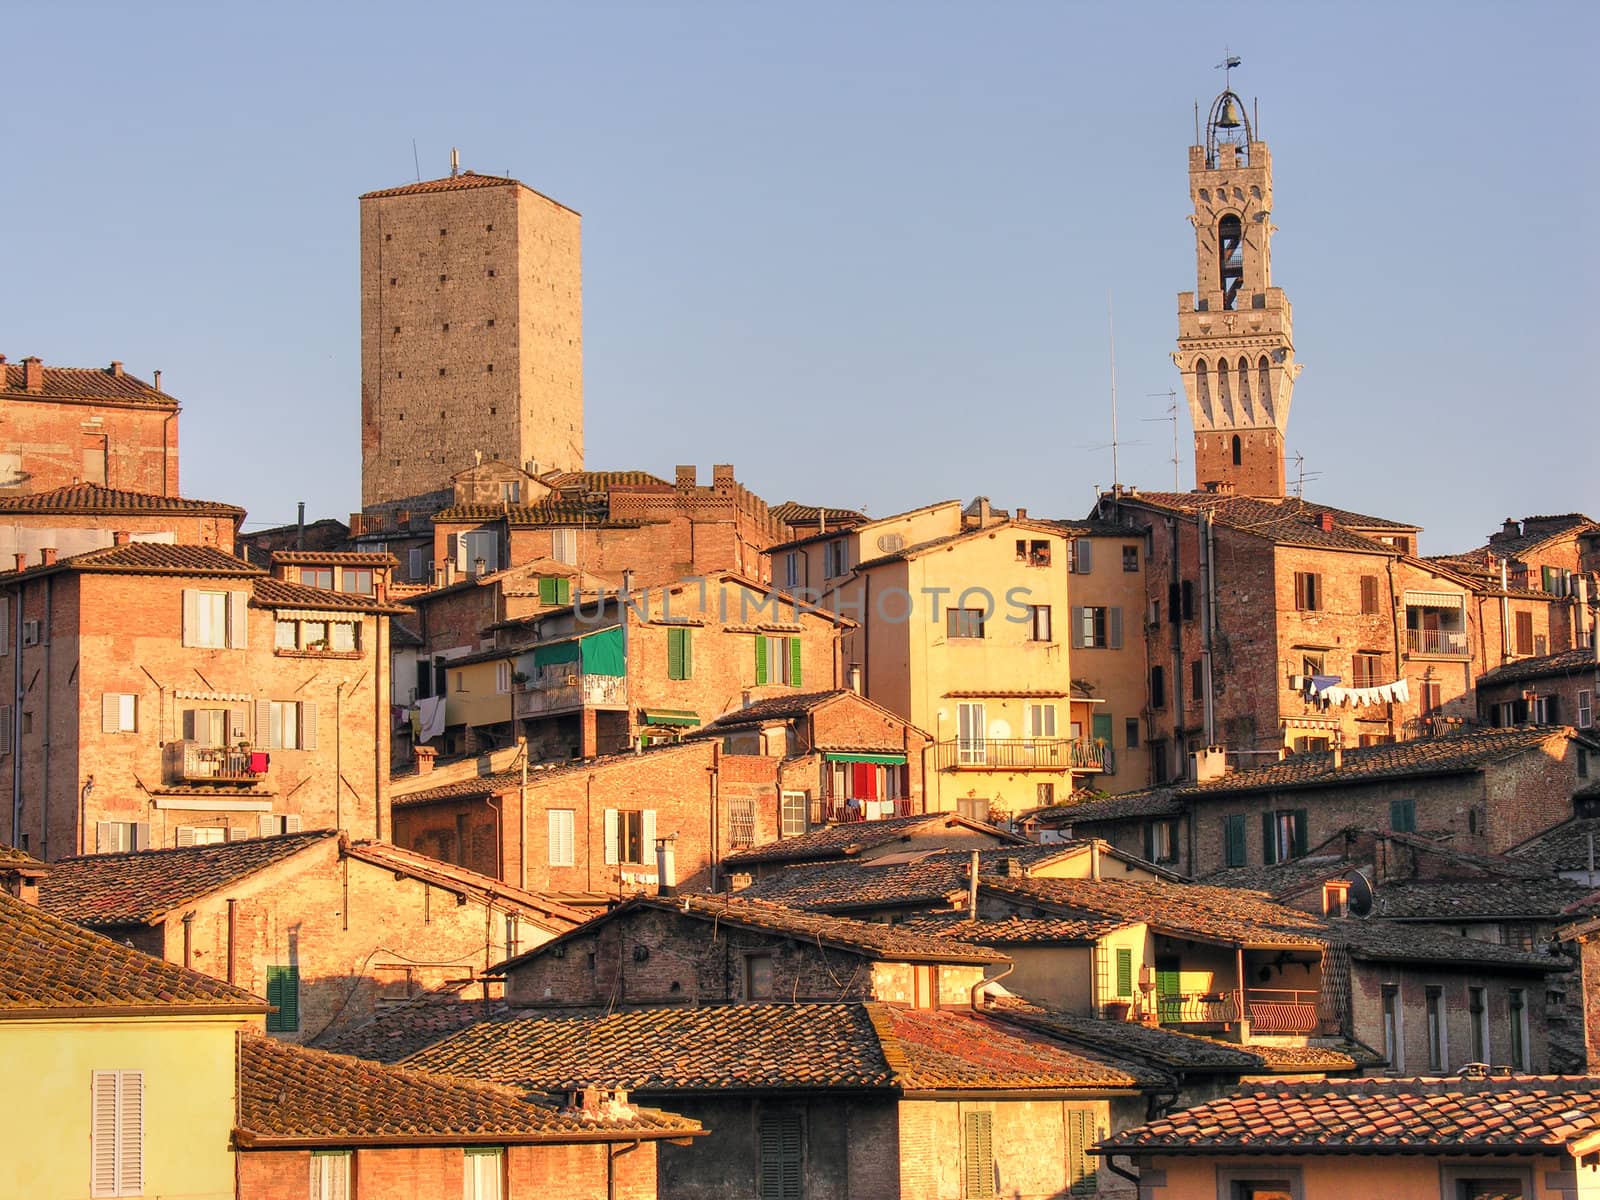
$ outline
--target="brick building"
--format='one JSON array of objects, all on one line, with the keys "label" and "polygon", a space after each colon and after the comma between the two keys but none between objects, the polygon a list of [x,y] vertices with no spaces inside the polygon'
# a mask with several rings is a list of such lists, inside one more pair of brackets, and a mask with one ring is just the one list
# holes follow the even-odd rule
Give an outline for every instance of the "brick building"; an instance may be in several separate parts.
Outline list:
[{"label": "brick building", "polygon": [[91,484],[72,484],[48,491],[19,494],[0,493],[0,564],[11,564],[19,554],[35,562],[40,551],[49,547],[62,557],[112,545],[116,531],[127,531],[131,540],[215,547],[227,553],[234,553],[238,528],[246,513],[242,508],[213,502],[113,489]]},{"label": "brick building", "polygon": [[854,861],[865,863],[917,854],[1024,849],[1025,841],[1001,828],[947,812],[935,811],[919,815],[831,825],[774,840],[765,838],[728,856],[724,865],[737,875],[756,880],[785,875],[790,868],[831,862]]},{"label": "brick building", "polygon": [[0,710],[0,803],[7,837],[47,860],[98,851],[135,849],[322,827],[342,828],[361,836],[386,836],[389,705],[387,619],[398,610],[370,595],[326,590],[280,580],[214,547],[127,543],[57,561],[47,550],[36,565],[0,576],[0,672],[7,680]]},{"label": "brick building", "polygon": [[360,200],[363,511],[428,511],[449,502],[449,479],[488,452],[501,453],[531,473],[583,468],[582,319],[579,214],[511,178],[452,172],[452,176],[366,193]]},{"label": "brick building", "polygon": [[1600,653],[1583,646],[1563,652],[1515,661],[1477,678],[1477,699],[1481,720],[1492,727],[1519,724],[1570,724],[1580,730],[1594,730],[1596,698],[1600,693]]},{"label": "brick building", "polygon": [[372,1016],[376,1010],[454,981],[472,980],[483,1000],[500,990],[483,982],[485,970],[504,958],[576,926],[584,914],[481,876],[381,843],[355,843],[327,830],[214,845],[80,857],[56,862],[40,888],[40,908],[152,954],[265,996],[278,1010],[267,1018],[267,1032],[294,1042],[332,1036]]},{"label": "brick building", "polygon": [[28,494],[83,484],[166,497],[178,496],[178,400],[162,391],[159,371],[151,384],[126,373],[120,361],[103,368],[47,367],[35,356],[13,365],[0,358],[0,495]]}]

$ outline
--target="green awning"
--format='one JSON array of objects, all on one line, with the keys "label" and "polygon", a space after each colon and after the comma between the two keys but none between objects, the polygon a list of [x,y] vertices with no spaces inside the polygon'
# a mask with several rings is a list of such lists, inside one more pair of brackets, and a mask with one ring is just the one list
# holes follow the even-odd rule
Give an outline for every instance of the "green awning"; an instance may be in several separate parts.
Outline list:
[{"label": "green awning", "polygon": [[622,677],[627,673],[622,627],[618,626],[582,636],[581,641],[581,655],[584,672],[592,675]]},{"label": "green awning", "polygon": [[536,667],[551,666],[578,662],[581,655],[578,640],[568,640],[554,644],[537,646],[533,650],[533,662]]},{"label": "green awning", "polygon": [[861,753],[824,753],[824,761],[832,762],[865,763],[887,765],[905,765],[907,761],[905,754]]},{"label": "green awning", "polygon": [[685,726],[698,726],[701,722],[696,713],[686,710],[644,709],[643,714],[644,723],[650,725]]}]

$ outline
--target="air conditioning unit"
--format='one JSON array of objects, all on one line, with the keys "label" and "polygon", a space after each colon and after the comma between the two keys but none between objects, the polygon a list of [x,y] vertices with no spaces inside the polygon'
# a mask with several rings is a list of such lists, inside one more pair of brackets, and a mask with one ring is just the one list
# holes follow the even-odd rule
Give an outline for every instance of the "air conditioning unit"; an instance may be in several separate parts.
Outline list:
[{"label": "air conditioning unit", "polygon": [[23,647],[29,647],[36,646],[41,640],[41,622],[36,619],[23,621],[21,643]]},{"label": "air conditioning unit", "polygon": [[1289,686],[1291,690],[1299,692],[1308,690],[1311,682],[1311,677],[1303,675],[1296,674],[1289,676]]}]

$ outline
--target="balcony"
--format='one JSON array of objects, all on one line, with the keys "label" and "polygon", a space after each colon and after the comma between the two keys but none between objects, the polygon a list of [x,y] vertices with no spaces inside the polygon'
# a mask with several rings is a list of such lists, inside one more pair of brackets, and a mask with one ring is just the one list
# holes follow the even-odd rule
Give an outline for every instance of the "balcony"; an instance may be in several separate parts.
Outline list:
[{"label": "balcony", "polygon": [[893,799],[869,800],[825,793],[812,801],[810,819],[813,826],[826,824],[878,820],[912,815],[909,797],[902,796]]},{"label": "balcony", "polygon": [[[1318,992],[1302,990],[1252,988],[1245,991],[1243,1010],[1253,1034],[1309,1035],[1319,1028]],[[1157,999],[1157,1015],[1160,1025],[1233,1025],[1240,1020],[1239,994],[1235,992],[1163,995]]]},{"label": "balcony", "polygon": [[1468,634],[1465,630],[1407,628],[1406,633],[1408,650],[1411,654],[1434,657],[1468,658],[1470,654]]},{"label": "balcony", "polygon": [[526,684],[518,684],[514,691],[513,714],[516,719],[534,718],[589,708],[623,710],[628,707],[628,687],[626,677],[622,676],[554,672],[536,677]]},{"label": "balcony", "polygon": [[1098,772],[1107,770],[1108,749],[1089,739],[1029,738],[1023,739],[978,738],[946,741],[938,744],[938,767],[942,770],[1092,771]]},{"label": "balcony", "polygon": [[231,747],[204,745],[194,741],[167,742],[163,751],[166,780],[171,783],[226,783],[254,784],[264,780],[269,766],[269,754],[244,743]]}]

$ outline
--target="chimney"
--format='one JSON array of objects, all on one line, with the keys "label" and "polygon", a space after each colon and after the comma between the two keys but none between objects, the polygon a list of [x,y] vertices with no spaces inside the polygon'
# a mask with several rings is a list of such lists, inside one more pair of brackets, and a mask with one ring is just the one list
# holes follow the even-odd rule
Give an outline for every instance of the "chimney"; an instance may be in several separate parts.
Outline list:
[{"label": "chimney", "polygon": [[416,746],[414,750],[418,776],[432,773],[437,753],[436,748],[425,746]]},{"label": "chimney", "polygon": [[1092,838],[1089,845],[1090,867],[1090,879],[1097,882],[1101,879],[1100,846],[1099,839]]},{"label": "chimney", "polygon": [[1026,520],[1028,515],[1026,507],[1017,507],[1015,511],[1015,519],[1020,520]]},{"label": "chimney", "polygon": [[697,483],[697,468],[693,465],[680,465],[675,467],[675,485],[680,491],[694,488]]},{"label": "chimney", "polygon": [[657,895],[661,897],[672,897],[676,890],[675,853],[673,844],[676,834],[655,839],[655,850],[657,870]]},{"label": "chimney", "polygon": [[296,548],[303,551],[305,547],[305,516],[306,506],[304,500],[298,502],[297,527],[297,535]]},{"label": "chimney", "polygon": [[110,375],[115,378],[122,378],[124,375],[124,365],[122,361],[114,360],[110,364],[109,371]]},{"label": "chimney", "polygon": [[978,529],[988,528],[991,518],[991,505],[988,496],[980,496],[976,498],[978,517]]},{"label": "chimney", "polygon": [[1333,532],[1334,526],[1334,519],[1332,513],[1328,512],[1322,512],[1319,517],[1319,526],[1322,531],[1328,533]]},{"label": "chimney", "polygon": [[1226,751],[1224,746],[1207,746],[1193,752],[1191,756],[1191,775],[1195,783],[1203,783],[1222,778],[1226,773]]},{"label": "chimney", "polygon": [[57,549],[54,547],[44,547],[39,550],[40,556],[40,561],[42,566],[50,566],[55,564],[57,560]]},{"label": "chimney", "polygon": [[129,545],[130,540],[130,532],[125,530],[117,530],[112,533],[113,541],[113,546],[118,547]]},{"label": "chimney", "polygon": [[161,390],[161,381],[162,373],[160,369],[153,370],[153,389],[158,392]]},{"label": "chimney", "polygon": [[1515,538],[1520,536],[1522,531],[1520,523],[1512,518],[1508,517],[1504,520],[1501,535],[1504,538]]},{"label": "chimney", "polygon": [[43,368],[42,361],[36,356],[28,356],[23,361],[25,391],[32,393],[39,393],[43,391]]},{"label": "chimney", "polygon": [[861,667],[857,664],[852,664],[848,669],[848,686],[851,691],[858,695],[862,693],[862,674]]},{"label": "chimney", "polygon": [[50,870],[43,862],[36,862],[24,855],[15,861],[8,861],[0,869],[0,890],[26,904],[38,906],[40,881]]},{"label": "chimney", "polygon": [[1342,742],[1336,739],[1332,746],[1332,769],[1336,771],[1341,769],[1343,761],[1342,750]]},{"label": "chimney", "polygon": [[19,572],[27,569],[27,553],[19,552],[14,555],[15,565],[15,570]]}]

